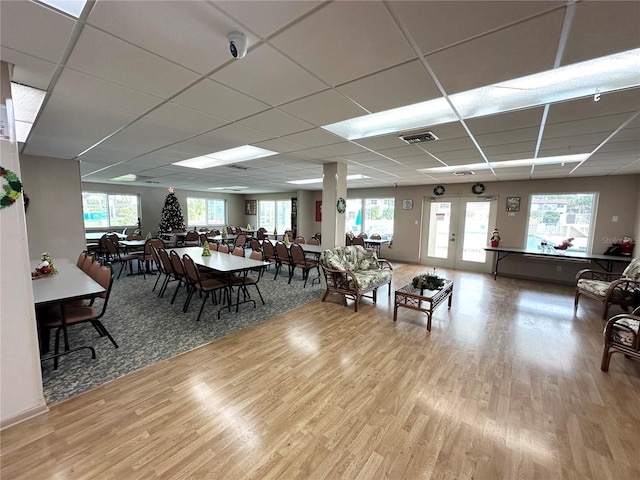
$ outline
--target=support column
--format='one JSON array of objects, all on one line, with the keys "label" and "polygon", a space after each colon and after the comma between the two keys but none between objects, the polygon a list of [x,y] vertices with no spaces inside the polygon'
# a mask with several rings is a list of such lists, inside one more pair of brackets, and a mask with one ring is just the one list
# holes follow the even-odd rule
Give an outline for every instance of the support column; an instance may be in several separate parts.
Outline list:
[{"label": "support column", "polygon": [[347,196],[346,178],[347,174],[347,165],[340,163],[329,163],[324,165],[323,170],[324,175],[323,182],[322,207],[322,220],[321,224],[322,240],[323,247],[327,249],[345,245],[345,214],[337,212],[337,202],[340,197],[346,200]]}]

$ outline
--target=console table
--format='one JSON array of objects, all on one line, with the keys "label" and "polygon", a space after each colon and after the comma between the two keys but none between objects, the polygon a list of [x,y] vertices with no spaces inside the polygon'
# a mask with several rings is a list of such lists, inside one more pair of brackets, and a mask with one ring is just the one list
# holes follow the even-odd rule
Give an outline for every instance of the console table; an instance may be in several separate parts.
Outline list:
[{"label": "console table", "polygon": [[431,327],[432,314],[438,306],[448,299],[448,308],[451,308],[453,292],[453,281],[445,279],[443,287],[438,290],[433,290],[414,288],[411,283],[395,291],[394,322],[396,321],[398,308],[401,307],[419,311],[427,314],[427,330],[430,331]]},{"label": "console table", "polygon": [[484,250],[488,252],[496,252],[493,271],[494,277],[494,281],[497,277],[499,262],[505,258],[512,254],[518,254],[528,258],[547,259],[563,259],[571,261],[583,261],[588,262],[592,261],[605,271],[612,272],[614,263],[619,262],[628,264],[631,260],[631,256],[617,256],[598,254],[590,254],[583,252],[576,252],[559,250],[547,251],[543,251],[529,250],[520,248],[498,247],[485,247]]}]

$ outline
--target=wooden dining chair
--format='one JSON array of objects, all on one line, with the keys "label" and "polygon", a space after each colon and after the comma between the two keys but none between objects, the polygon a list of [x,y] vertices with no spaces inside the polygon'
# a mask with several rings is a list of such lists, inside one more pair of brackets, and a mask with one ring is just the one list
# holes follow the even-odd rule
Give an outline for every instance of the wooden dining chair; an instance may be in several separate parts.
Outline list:
[{"label": "wooden dining chair", "polygon": [[264,240],[262,244],[263,253],[264,259],[270,262],[275,265],[276,269],[274,280],[276,279],[278,274],[281,267],[281,264],[278,257],[274,247],[272,243],[268,240]]},{"label": "wooden dining chair", "polygon": [[[303,288],[306,288],[309,273],[311,269],[316,268],[318,272],[317,280],[320,281],[320,276],[319,263],[318,261],[307,258],[303,249],[299,244],[294,243],[290,246],[289,250],[292,263],[292,276],[296,267],[301,269],[303,273],[304,284]],[[311,282],[313,284],[316,279]]]},{"label": "wooden dining chair", "polygon": [[[276,243],[275,249],[281,269],[285,264],[288,269],[288,275],[289,277],[288,282],[290,285],[293,272],[293,263],[290,256],[289,249],[281,240]],[[277,271],[276,274],[277,277]]]},{"label": "wooden dining chair", "polygon": [[223,243],[218,246],[218,252],[223,253],[229,253],[229,247],[228,245]]}]

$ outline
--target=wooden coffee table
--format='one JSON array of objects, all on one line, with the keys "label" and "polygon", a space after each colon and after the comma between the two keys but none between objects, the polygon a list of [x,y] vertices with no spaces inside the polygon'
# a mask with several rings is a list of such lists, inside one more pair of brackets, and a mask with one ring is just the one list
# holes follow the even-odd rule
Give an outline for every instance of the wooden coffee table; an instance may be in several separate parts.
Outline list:
[{"label": "wooden coffee table", "polygon": [[427,330],[431,331],[431,321],[434,310],[448,298],[448,308],[451,308],[453,292],[453,281],[444,279],[445,283],[441,289],[437,290],[423,290],[413,287],[410,283],[395,291],[394,322],[396,321],[398,308],[402,307],[423,312],[427,314]]}]

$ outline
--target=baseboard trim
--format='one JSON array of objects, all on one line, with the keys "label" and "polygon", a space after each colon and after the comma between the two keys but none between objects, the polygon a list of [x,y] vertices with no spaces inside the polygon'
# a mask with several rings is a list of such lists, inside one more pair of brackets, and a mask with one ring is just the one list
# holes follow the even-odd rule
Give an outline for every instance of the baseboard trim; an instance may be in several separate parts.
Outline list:
[{"label": "baseboard trim", "polygon": [[8,418],[4,419],[0,422],[0,430],[7,428],[39,415],[48,412],[49,409],[45,402],[32,408],[21,412]]}]

